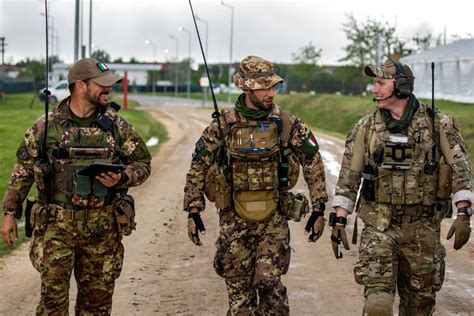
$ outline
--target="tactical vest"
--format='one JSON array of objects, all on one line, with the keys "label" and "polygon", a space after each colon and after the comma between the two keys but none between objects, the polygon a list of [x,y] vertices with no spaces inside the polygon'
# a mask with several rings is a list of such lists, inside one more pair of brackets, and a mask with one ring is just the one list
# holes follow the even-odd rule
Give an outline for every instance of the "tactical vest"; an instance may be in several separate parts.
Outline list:
[{"label": "tactical vest", "polygon": [[89,176],[79,175],[78,172],[88,166],[93,162],[97,162],[112,163],[116,141],[110,128],[106,130],[96,125],[95,127],[80,127],[72,126],[69,120],[61,124],[57,124],[48,130],[48,138],[52,138],[58,140],[57,147],[52,149],[50,155],[52,160],[53,174],[53,203],[63,204],[65,207],[92,208],[99,208],[104,206],[109,190],[94,178]]},{"label": "tactical vest", "polygon": [[366,124],[365,144],[369,144],[365,159],[375,172],[374,178],[375,190],[375,202],[383,204],[400,205],[421,205],[430,206],[436,203],[436,192],[438,177],[436,173],[430,174],[426,172],[425,165],[429,158],[439,161],[439,149],[436,150],[435,157],[432,157],[432,148],[437,140],[433,138],[431,127],[431,119],[426,112],[426,105],[421,105],[415,114],[410,125],[408,135],[391,134],[386,128],[385,123],[377,110]]},{"label": "tactical vest", "polygon": [[278,205],[278,192],[291,189],[297,182],[299,174],[299,163],[293,152],[288,146],[289,134],[291,129],[289,116],[289,112],[280,110],[280,116],[270,114],[266,120],[260,121],[250,121],[237,114],[234,109],[230,112],[224,112],[223,115],[226,125],[225,135],[228,146],[228,159],[232,168],[232,179],[233,199],[236,211],[243,218],[250,221],[261,221],[266,219],[274,213]]}]

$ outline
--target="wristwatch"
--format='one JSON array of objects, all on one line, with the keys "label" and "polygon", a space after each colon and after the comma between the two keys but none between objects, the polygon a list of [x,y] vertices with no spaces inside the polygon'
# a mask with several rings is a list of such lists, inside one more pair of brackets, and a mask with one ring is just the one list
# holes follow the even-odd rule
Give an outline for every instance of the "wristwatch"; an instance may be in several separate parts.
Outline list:
[{"label": "wristwatch", "polygon": [[471,217],[472,215],[472,208],[470,207],[460,207],[462,208],[458,208],[458,214],[460,213],[464,213],[467,217]]}]

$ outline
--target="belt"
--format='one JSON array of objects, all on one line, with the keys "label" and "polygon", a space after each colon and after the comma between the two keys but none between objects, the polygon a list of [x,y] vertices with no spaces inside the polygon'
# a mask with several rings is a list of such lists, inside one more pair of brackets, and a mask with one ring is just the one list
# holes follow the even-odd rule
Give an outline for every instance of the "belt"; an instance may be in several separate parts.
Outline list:
[{"label": "belt", "polygon": [[411,206],[403,205],[392,205],[393,212],[392,213],[392,221],[398,224],[405,223],[411,223],[416,221],[424,217],[429,217],[434,215],[434,206],[418,205],[409,205]]},{"label": "belt", "polygon": [[86,220],[90,216],[92,216],[102,212],[112,213],[113,209],[112,205],[105,206],[101,208],[85,208],[70,210],[72,209],[67,209],[60,205],[56,204],[49,204],[50,217],[59,220],[67,219],[72,221],[75,220]]}]

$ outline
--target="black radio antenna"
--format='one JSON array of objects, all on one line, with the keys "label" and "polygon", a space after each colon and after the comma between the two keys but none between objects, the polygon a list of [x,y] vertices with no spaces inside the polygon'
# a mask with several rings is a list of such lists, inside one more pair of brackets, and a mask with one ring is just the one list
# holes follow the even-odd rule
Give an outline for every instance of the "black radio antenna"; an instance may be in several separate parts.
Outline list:
[{"label": "black radio antenna", "polygon": [[212,115],[212,118],[216,119],[220,136],[220,142],[219,146],[222,147],[219,155],[218,160],[220,160],[221,164],[225,165],[225,150],[226,144],[224,135],[220,120],[220,114],[213,88],[212,82],[207,63],[200,35],[195,16],[191,0],[189,0],[189,4],[191,11],[195,28],[200,46],[201,51],[204,62],[204,65],[209,82],[214,107],[214,111]]},{"label": "black radio antenna", "polygon": [[43,141],[43,158],[47,160],[47,152],[46,154],[48,123],[49,102],[49,98],[51,94],[49,90],[49,53],[48,49],[49,43],[49,34],[48,11],[48,0],[45,0],[45,22],[46,46],[45,79],[45,88],[43,92],[45,96],[45,129]]}]

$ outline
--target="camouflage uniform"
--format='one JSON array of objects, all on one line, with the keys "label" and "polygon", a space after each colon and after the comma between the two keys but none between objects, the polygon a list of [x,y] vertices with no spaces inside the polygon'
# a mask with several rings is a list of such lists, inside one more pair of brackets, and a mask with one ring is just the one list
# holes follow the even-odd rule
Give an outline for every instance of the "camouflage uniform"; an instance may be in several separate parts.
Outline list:
[{"label": "camouflage uniform", "polygon": [[[115,188],[105,193],[107,198],[99,199],[92,196],[81,200],[75,195],[66,200],[71,186],[77,185],[64,176],[64,169],[58,169],[55,164],[58,146],[71,141],[71,134],[85,138],[89,136],[85,131],[100,130],[95,119],[85,122],[71,114],[69,97],[49,112],[47,147],[47,155],[53,166],[53,182],[51,187],[41,188],[45,183],[36,182],[40,194],[33,209],[35,230],[30,253],[30,257],[34,266],[41,274],[41,299],[37,309],[37,315],[68,315],[68,303],[69,281],[73,269],[78,287],[76,306],[76,315],[110,315],[112,306],[112,297],[115,279],[119,277],[122,267],[124,248],[121,242],[122,237],[118,230],[113,205],[115,192],[125,192],[128,187],[139,185],[149,177],[151,156],[144,142],[127,121],[116,113],[116,109],[108,106],[102,114],[112,120],[113,124],[107,132],[99,132],[105,135],[105,141],[112,152],[110,163],[126,164],[125,175]],[[42,116],[27,132],[17,152],[17,158],[4,201],[4,212],[14,214],[17,219],[22,216],[22,204],[35,180],[37,163],[40,158],[46,119]],[[52,196],[47,207],[41,204],[46,199],[42,194],[48,191]]]},{"label": "camouflage uniform", "polygon": [[[243,219],[236,212],[234,203],[228,209],[219,209],[220,227],[220,234],[216,244],[217,250],[214,261],[214,267],[218,275],[226,279],[229,302],[229,315],[289,315],[289,308],[286,288],[281,281],[281,276],[287,272],[290,261],[290,235],[287,216],[277,211],[266,220],[254,222]],[[185,212],[195,207],[202,212],[205,208],[204,190],[206,174],[218,158],[219,128],[215,119],[204,131],[196,146],[196,150],[186,180],[184,203]],[[291,131],[288,146],[296,155],[299,163],[303,166],[303,174],[309,188],[312,204],[327,202],[323,162],[318,151],[314,156],[305,156],[305,147],[308,139],[313,137],[310,128],[294,115],[290,115]],[[242,62],[240,71],[264,72],[266,76],[251,80],[245,80],[239,76],[233,77],[238,87],[265,89],[281,81],[281,78],[273,73],[273,64],[257,57],[251,56]],[[224,110],[220,121],[224,129],[229,129],[229,122],[247,121],[237,113],[235,109]],[[274,104],[268,117],[281,115],[281,108]],[[242,101],[244,94],[238,99]]]},{"label": "camouflage uniform", "polygon": [[426,104],[421,105],[413,94],[409,101],[416,109],[408,126],[407,139],[413,138],[415,143],[410,169],[384,171],[376,157],[379,148],[383,148],[389,132],[380,110],[376,110],[356,123],[347,138],[344,156],[332,206],[342,207],[352,213],[363,172],[368,174],[367,165],[374,171],[373,187],[362,193],[358,215],[365,223],[359,248],[359,259],[354,269],[355,281],[365,286],[365,302],[364,313],[367,313],[367,306],[391,306],[397,289],[400,297],[399,315],[431,315],[434,311],[436,291],[441,288],[444,278],[444,259],[446,252],[440,241],[440,224],[442,219],[448,215],[451,200],[441,201],[436,198],[436,189],[438,174],[430,175],[425,173],[423,168],[431,153],[432,145],[437,144],[437,160],[443,157],[445,162],[452,166],[453,174],[452,180],[453,202],[467,200],[472,202],[471,183],[471,168],[466,152],[466,148],[453,118],[441,113],[436,113],[435,125],[438,136],[432,137],[430,109]]}]

